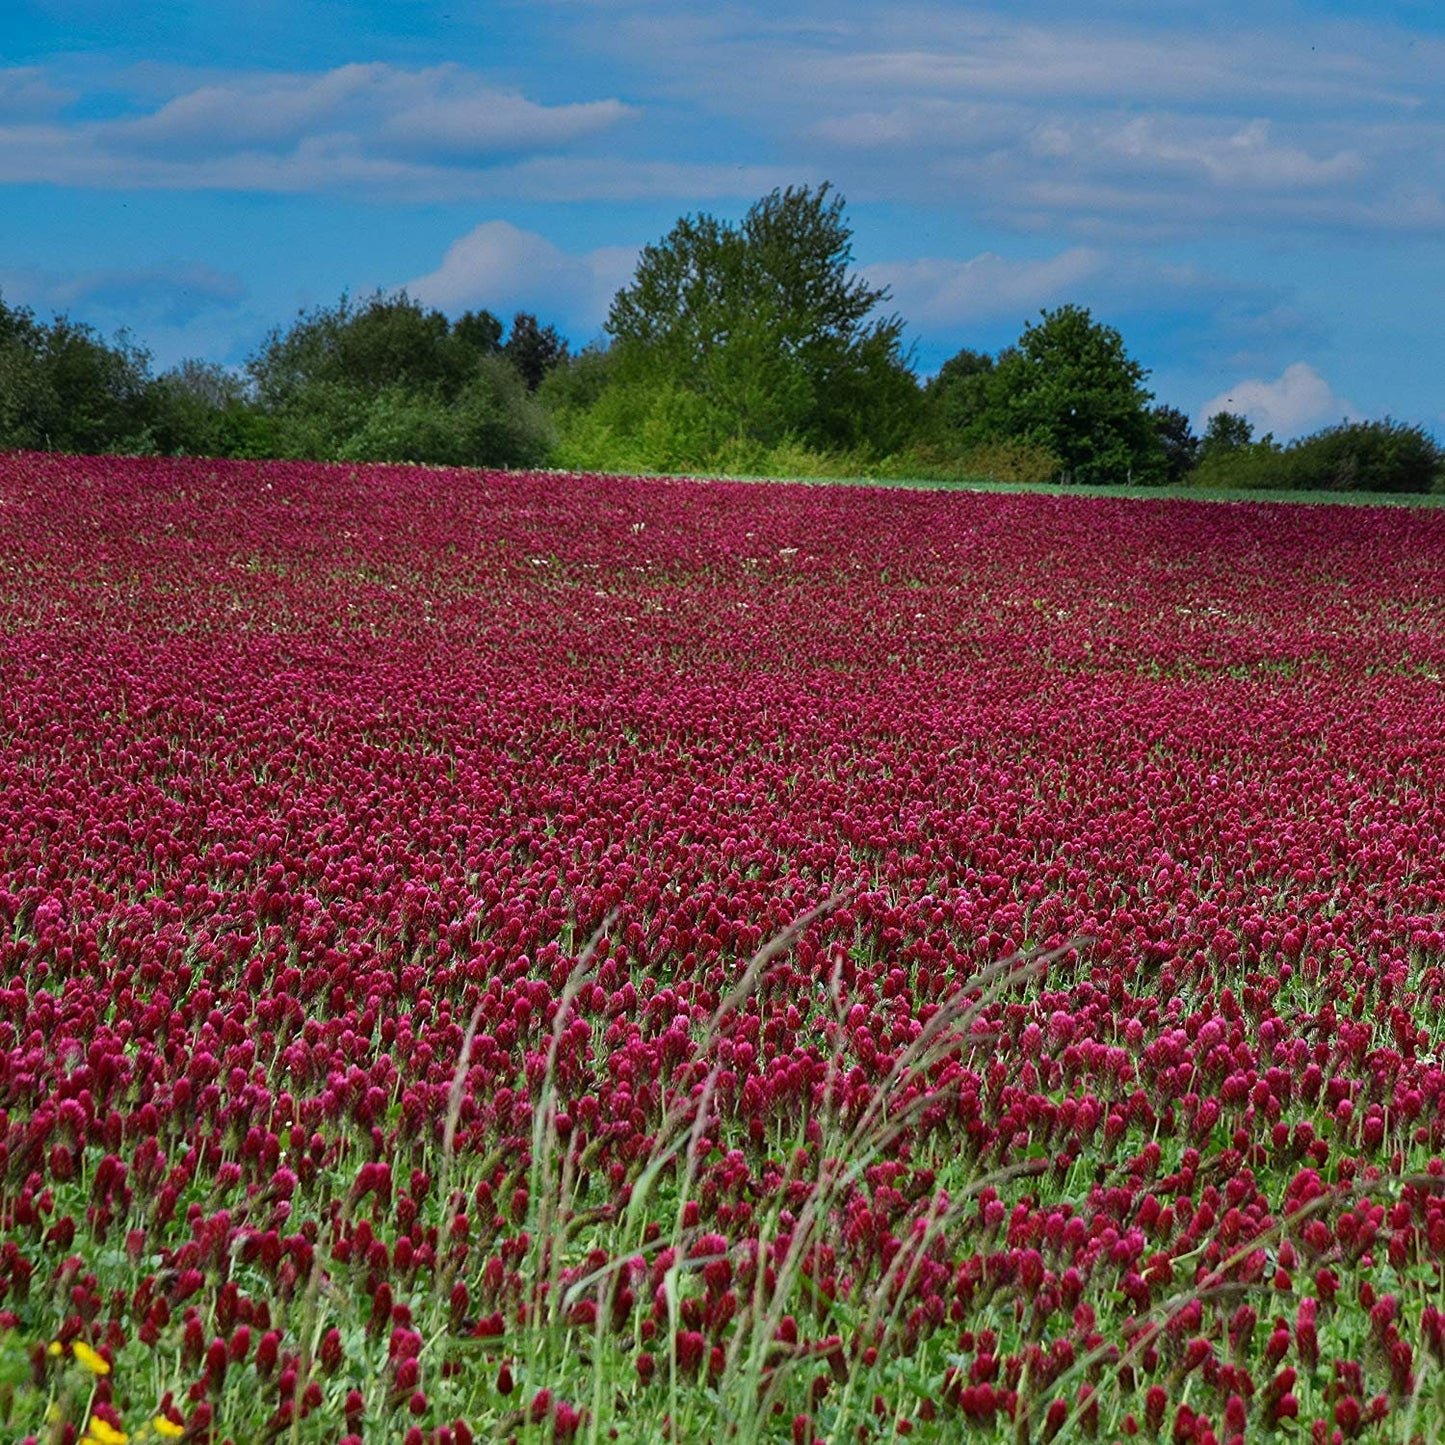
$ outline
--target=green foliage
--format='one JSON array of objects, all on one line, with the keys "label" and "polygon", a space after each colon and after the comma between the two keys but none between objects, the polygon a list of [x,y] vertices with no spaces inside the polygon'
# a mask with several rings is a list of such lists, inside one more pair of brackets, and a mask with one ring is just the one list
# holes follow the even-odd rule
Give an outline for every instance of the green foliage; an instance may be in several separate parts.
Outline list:
[{"label": "green foliage", "polygon": [[494,354],[502,350],[503,322],[487,309],[478,311],[466,311],[452,325],[452,335],[463,345],[480,355]]},{"label": "green foliage", "polygon": [[1017,344],[994,357],[966,348],[945,362],[926,387],[920,436],[937,469],[987,474],[1001,480],[1039,481],[1054,477],[1088,483],[1156,483],[1179,477],[1193,461],[1187,417],[1171,408],[1150,408],[1143,367],[1127,355],[1118,331],[1094,321],[1085,308],[1064,306],[1027,325]]},{"label": "green foliage", "polygon": [[785,478],[862,477],[915,477],[933,474],[907,449],[880,458],[871,452],[819,449],[790,434],[770,442],[728,434],[718,424],[718,413],[695,393],[678,386],[615,381],[615,351],[591,349],[553,373],[537,394],[550,410],[558,434],[552,457],[553,464],[575,470],[625,473],[680,472]]},{"label": "green foliage", "polygon": [[1062,459],[1046,444],[1010,434],[999,400],[1000,374],[1014,363],[1016,348],[1007,348],[996,357],[966,347],[944,362],[925,387],[918,443],[908,453],[917,469],[913,474],[952,480],[974,479],[1029,484],[1058,478]]},{"label": "green foliage", "polygon": [[24,323],[30,320],[28,313],[7,312],[0,301],[0,447],[40,449],[51,445],[47,430],[50,419],[58,410],[53,388],[41,365],[39,342]]},{"label": "green foliage", "polygon": [[246,366],[264,408],[280,412],[292,407],[303,390],[318,383],[342,385],[373,396],[396,386],[452,397],[469,377],[479,355],[493,349],[485,343],[490,331],[483,318],[471,318],[457,335],[442,312],[425,309],[404,292],[390,296],[379,292],[358,307],[345,294],[336,305],[301,314],[288,330],[274,329]]},{"label": "green foliage", "polygon": [[1225,488],[1426,494],[1438,485],[1445,459],[1438,444],[1425,429],[1389,420],[1339,423],[1281,447],[1270,435],[1252,441],[1252,429],[1246,419],[1221,412],[1209,420],[1202,459],[1193,477],[1197,485]]},{"label": "green foliage", "polygon": [[717,457],[751,454],[789,442],[817,449],[892,450],[908,438],[918,403],[917,386],[902,354],[899,318],[867,319],[888,294],[851,273],[851,232],[843,218],[843,200],[827,185],[775,191],[754,204],[736,227],[705,214],[681,218],[661,243],[644,248],[633,282],[615,296],[607,322],[619,385],[657,394],[651,402],[635,394],[612,404],[601,424],[610,436],[631,416],[648,419],[633,440],[654,467],[710,465]]},{"label": "green foliage", "polygon": [[450,408],[434,396],[394,385],[365,400],[355,414],[347,419],[349,424],[332,439],[332,459],[343,461],[418,461],[452,465],[458,461],[459,437]]},{"label": "green foliage", "polygon": [[1165,479],[1169,484],[1177,484],[1183,481],[1196,465],[1200,453],[1201,441],[1194,433],[1187,413],[1175,407],[1161,404],[1153,407],[1150,412],[1164,457]]},{"label": "green foliage", "polygon": [[548,374],[566,358],[568,353],[567,343],[551,325],[542,326],[533,314],[519,311],[514,317],[510,333],[501,351],[522,378],[529,392],[535,392]]},{"label": "green foliage", "polygon": [[926,442],[936,448],[954,455],[987,439],[990,429],[990,390],[997,363],[992,355],[965,348],[946,361],[925,386],[921,432]]},{"label": "green foliage", "polygon": [[480,360],[473,376],[456,400],[455,413],[463,454],[459,464],[474,464],[477,457],[489,458],[489,464],[516,467],[538,466],[548,461],[555,439],[555,430],[547,414],[528,393],[516,369],[500,357]]},{"label": "green foliage", "polygon": [[1190,477],[1191,484],[1201,487],[1282,490],[1291,487],[1289,466],[1284,449],[1269,434],[1257,441],[1251,440],[1204,450],[1200,461]]},{"label": "green foliage", "polygon": [[156,450],[167,455],[232,456],[266,456],[274,434],[251,403],[245,380],[217,364],[191,359],[155,378],[148,396],[148,428]]},{"label": "green foliage", "polygon": [[653,384],[630,380],[610,383],[591,407],[567,409],[557,415],[559,434],[555,455],[558,465],[580,469],[622,472],[677,472],[710,467],[711,459],[726,445],[727,437],[716,411],[695,391],[664,381]]},{"label": "green foliage", "polygon": [[738,254],[741,249],[731,230],[710,215],[681,217],[660,244],[644,246],[632,284],[615,294],[606,324],[607,332],[626,350],[630,372],[641,375],[693,376],[702,368],[710,352],[725,340],[725,291],[741,268]]},{"label": "green foliage", "polygon": [[1069,480],[1088,483],[1161,482],[1167,477],[1164,449],[1148,406],[1152,396],[1143,385],[1147,371],[1126,353],[1119,331],[1094,321],[1086,308],[1069,305],[1041,313],[1041,320],[1027,324],[1014,351],[999,361],[989,382],[987,416],[989,430],[999,435],[1029,441],[1056,453]]},{"label": "green foliage", "polygon": [[[488,311],[468,312],[453,325],[439,311],[427,310],[404,294],[377,294],[359,308],[343,296],[337,305],[302,314],[288,331],[274,330],[247,366],[262,407],[273,424],[276,453],[287,457],[353,461],[405,461],[450,465],[532,466],[549,458],[554,430],[544,410],[534,402],[501,341],[502,323]],[[514,326],[522,329],[516,349],[542,368],[557,343],[556,333],[520,313]]]},{"label": "green foliage", "polygon": [[596,404],[616,376],[618,355],[615,349],[601,343],[592,343],[578,353],[564,355],[539,384],[536,393],[538,401],[554,416],[584,410]]},{"label": "green foliage", "polygon": [[1440,476],[1445,456],[1431,435],[1422,428],[1386,419],[1377,421],[1343,422],[1292,443],[1287,452],[1292,487],[1314,490],[1429,493]]},{"label": "green foliage", "polygon": [[549,458],[554,432],[546,413],[530,398],[515,371],[498,356],[478,358],[470,380],[450,400],[432,392],[394,385],[373,393],[343,382],[313,381],[298,392],[292,404],[276,415],[276,454],[286,457],[344,461],[405,461],[446,465],[536,466]]},{"label": "green foliage", "polygon": [[607,322],[608,339],[574,354],[554,327],[518,311],[509,328],[490,310],[468,311],[453,321],[398,291],[316,308],[271,331],[240,375],[195,359],[152,377],[149,356],[122,331],[109,341],[63,316],[47,323],[0,298],[0,448],[516,466],[550,463],[585,470],[968,480],[1027,485],[1054,480],[1093,484],[1188,482],[1201,487],[1418,494],[1442,489],[1445,455],[1428,431],[1396,421],[1345,422],[1283,446],[1235,413],[1219,412],[1196,438],[1185,412],[1152,401],[1143,367],[1126,353],[1120,334],[1074,304],[1046,311],[998,355],[962,348],[920,389],[902,345],[902,320],[875,314],[889,294],[855,274],[843,200],[827,185],[773,190],[734,224],[703,214],[682,217],[660,242],[644,248],[633,281],[614,296]]},{"label": "green foliage", "polygon": [[1200,453],[1202,457],[1209,457],[1251,445],[1253,441],[1253,426],[1245,416],[1220,410],[1208,418],[1204,435],[1200,443]]},{"label": "green foliage", "polygon": [[1219,411],[1208,418],[1199,448],[1199,461],[1190,479],[1193,484],[1203,487],[1265,489],[1287,488],[1287,466],[1282,449],[1270,433],[1255,441],[1251,422],[1241,414]]},{"label": "green foliage", "polygon": [[907,444],[916,431],[922,398],[917,380],[900,351],[897,335],[874,330],[844,356],[820,386],[816,407],[818,422],[814,429],[803,428],[801,433],[819,445],[856,450],[864,455],[885,454]]},{"label": "green foliage", "polygon": [[108,343],[89,327],[61,316],[42,324],[27,307],[10,308],[0,298],[0,446],[75,452],[151,450],[147,429],[147,405],[150,382],[149,356],[122,331]]},{"label": "green foliage", "polygon": [[983,442],[965,451],[959,461],[967,474],[1003,482],[1034,484],[1045,482],[1057,476],[1061,465],[1060,458],[1046,447],[1028,440],[999,439]]}]

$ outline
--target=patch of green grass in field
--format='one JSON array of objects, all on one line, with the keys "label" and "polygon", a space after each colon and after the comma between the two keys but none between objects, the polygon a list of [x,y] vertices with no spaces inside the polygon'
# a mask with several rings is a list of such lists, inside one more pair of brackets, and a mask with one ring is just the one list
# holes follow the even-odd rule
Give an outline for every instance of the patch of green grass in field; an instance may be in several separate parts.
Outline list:
[{"label": "patch of green grass in field", "polygon": [[1186,500],[1222,502],[1336,504],[1343,505],[1436,508],[1445,506],[1445,493],[1389,493],[1270,489],[1248,490],[1179,485],[1159,486],[1005,482],[985,478],[957,479],[904,478],[871,476],[797,476],[725,475],[721,474],[677,474],[675,479],[783,483],[816,486],[844,486],[1002,494],[1023,493],[1057,496],[1111,497],[1134,500]]}]

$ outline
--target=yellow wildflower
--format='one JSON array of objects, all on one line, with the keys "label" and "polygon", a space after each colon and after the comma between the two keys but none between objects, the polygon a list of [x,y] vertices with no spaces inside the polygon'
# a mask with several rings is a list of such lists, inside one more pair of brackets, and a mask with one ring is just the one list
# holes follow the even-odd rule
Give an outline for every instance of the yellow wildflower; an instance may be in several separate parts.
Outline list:
[{"label": "yellow wildflower", "polygon": [[47,1354],[53,1358],[61,1356],[64,1352],[64,1348],[59,1340],[53,1340],[47,1346]]},{"label": "yellow wildflower", "polygon": [[74,1358],[83,1366],[92,1373],[98,1376],[104,1376],[110,1373],[111,1365],[88,1344],[82,1340],[77,1340],[73,1347]]},{"label": "yellow wildflower", "polygon": [[185,1427],[177,1424],[165,1416],[156,1416],[152,1422],[153,1427],[157,1435],[167,1439],[179,1439],[185,1432]]},{"label": "yellow wildflower", "polygon": [[92,1415],[85,1434],[82,1438],[81,1445],[126,1445],[130,1438],[125,1432],[116,1428],[103,1418]]}]

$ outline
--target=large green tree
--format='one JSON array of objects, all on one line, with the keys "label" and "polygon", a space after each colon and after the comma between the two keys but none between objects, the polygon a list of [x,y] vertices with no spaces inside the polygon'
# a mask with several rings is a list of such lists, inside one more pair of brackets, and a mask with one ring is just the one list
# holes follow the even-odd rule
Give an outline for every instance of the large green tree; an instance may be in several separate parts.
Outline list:
[{"label": "large green tree", "polygon": [[1167,476],[1163,446],[1150,407],[1153,395],[1145,387],[1146,370],[1127,353],[1119,331],[1094,320],[1087,308],[1066,305],[1042,312],[1038,321],[1027,324],[1014,350],[994,369],[989,399],[989,422],[997,432],[1045,446],[1060,458],[1064,469],[1075,481],[1157,483]]},{"label": "large green tree", "polygon": [[893,449],[907,436],[919,393],[902,346],[902,321],[874,314],[889,295],[852,271],[851,231],[844,218],[844,200],[826,184],[776,190],[753,205],[738,225],[704,214],[683,217],[659,243],[644,248],[633,281],[615,296],[605,325],[618,351],[617,370],[620,383],[686,398],[684,411],[707,414],[698,435],[744,439],[768,446],[789,436],[820,448]]}]

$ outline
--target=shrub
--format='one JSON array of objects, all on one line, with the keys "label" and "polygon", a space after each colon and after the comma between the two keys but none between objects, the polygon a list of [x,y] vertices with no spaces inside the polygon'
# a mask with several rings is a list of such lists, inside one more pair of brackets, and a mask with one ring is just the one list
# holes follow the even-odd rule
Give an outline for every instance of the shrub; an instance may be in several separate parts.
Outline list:
[{"label": "shrub", "polygon": [[246,365],[262,404],[272,411],[292,410],[316,383],[340,384],[374,396],[394,387],[454,394],[469,376],[479,353],[473,343],[479,338],[486,354],[490,328],[479,333],[471,318],[455,333],[443,313],[426,309],[403,292],[393,296],[378,292],[359,306],[344,295],[336,305],[300,314],[288,329],[275,328]]},{"label": "shrub", "polygon": [[185,361],[160,376],[151,385],[148,398],[149,431],[158,452],[169,455],[230,456],[264,456],[274,438],[261,413],[251,401],[245,382],[219,365],[194,359]]},{"label": "shrub", "polygon": [[566,408],[556,416],[559,435],[553,457],[560,466],[584,470],[611,471],[678,472],[708,470],[730,441],[725,418],[698,393],[674,382],[621,381],[606,385],[593,405],[584,409]]},{"label": "shrub", "polygon": [[1442,474],[1442,451],[1427,431],[1388,419],[1363,422],[1344,422],[1281,446],[1268,434],[1260,440],[1207,448],[1192,478],[1196,485],[1248,489],[1414,493],[1429,492]]},{"label": "shrub", "polygon": [[539,465],[550,456],[555,431],[545,411],[530,397],[513,367],[499,356],[478,357],[471,380],[450,400],[434,391],[397,385],[373,393],[343,382],[312,381],[297,392],[288,406],[273,417],[277,453],[288,458],[351,461],[419,462],[442,465],[519,467]]},{"label": "shrub", "polygon": [[453,404],[452,414],[460,464],[517,467],[539,466],[549,458],[556,442],[556,429],[543,407],[529,394],[523,380],[514,367],[500,356],[480,358],[474,373]]},{"label": "shrub", "polygon": [[565,356],[546,376],[537,388],[537,400],[554,414],[585,410],[595,404],[615,377],[618,357],[609,346],[594,344],[586,347],[578,354]]},{"label": "shrub", "polygon": [[91,328],[62,316],[41,324],[27,307],[10,308],[0,299],[0,446],[90,453],[153,450],[146,424],[147,393],[150,386],[149,356],[123,331],[107,342]]},{"label": "shrub", "polygon": [[370,398],[356,387],[333,381],[310,381],[296,391],[285,406],[271,412],[276,432],[276,452],[279,457],[290,459],[337,460],[349,439],[365,427]]},{"label": "shrub", "polygon": [[1002,482],[1039,483],[1047,481],[1057,475],[1062,464],[1060,458],[1047,447],[1036,442],[1023,440],[995,439],[978,445],[966,451],[960,459],[960,465],[974,475]]},{"label": "shrub", "polygon": [[962,447],[934,440],[914,445],[884,459],[871,469],[879,475],[899,479],[914,479],[1031,484],[1047,482],[1058,477],[1062,463],[1057,455],[1041,444],[1017,439],[994,438]]},{"label": "shrub", "polygon": [[1432,436],[1425,429],[1389,419],[1340,423],[1292,443],[1285,453],[1291,487],[1313,490],[1428,493],[1440,474],[1444,455]]},{"label": "shrub", "polygon": [[1199,487],[1249,489],[1286,489],[1291,486],[1289,466],[1284,451],[1270,434],[1258,440],[1206,450],[1190,477],[1191,484]]}]

